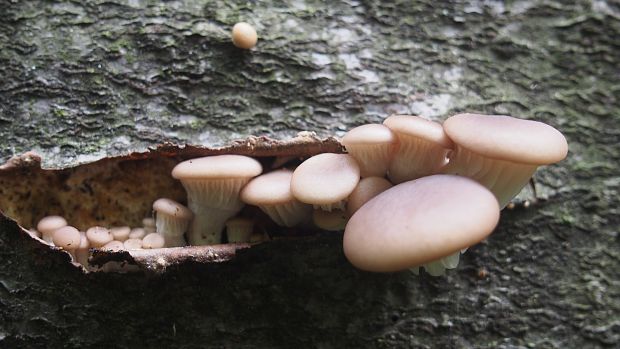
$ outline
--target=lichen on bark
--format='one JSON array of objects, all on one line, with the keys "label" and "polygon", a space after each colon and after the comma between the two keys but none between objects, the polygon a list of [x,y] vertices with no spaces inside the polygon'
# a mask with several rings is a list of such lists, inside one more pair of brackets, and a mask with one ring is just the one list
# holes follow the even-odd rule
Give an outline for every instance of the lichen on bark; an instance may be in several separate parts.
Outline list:
[{"label": "lichen on bark", "polygon": [[[299,0],[254,2],[204,1],[0,1],[0,156],[2,160],[32,149],[42,154],[44,167],[67,167],[156,145],[164,141],[217,146],[252,134],[286,138],[304,129],[337,136],[354,125],[380,121],[390,113],[414,113],[440,120],[460,110],[507,114],[544,121],[563,131],[571,145],[568,160],[540,170],[535,177],[541,202],[527,209],[503,212],[497,233],[465,254],[459,269],[442,278],[417,277],[408,273],[377,275],[356,271],[343,258],[338,234],[264,244],[241,253],[233,262],[168,271],[162,278],[145,275],[83,275],[70,267],[64,254],[38,247],[21,235],[12,221],[0,221],[0,345],[7,347],[84,347],[115,343],[120,347],[155,346],[262,347],[453,347],[509,348],[526,347],[577,348],[613,346],[619,342],[620,283],[618,238],[620,107],[619,103],[620,9],[614,1],[358,1],[331,3]],[[254,24],[259,33],[259,45],[251,52],[232,47],[228,31],[240,19]]]}]

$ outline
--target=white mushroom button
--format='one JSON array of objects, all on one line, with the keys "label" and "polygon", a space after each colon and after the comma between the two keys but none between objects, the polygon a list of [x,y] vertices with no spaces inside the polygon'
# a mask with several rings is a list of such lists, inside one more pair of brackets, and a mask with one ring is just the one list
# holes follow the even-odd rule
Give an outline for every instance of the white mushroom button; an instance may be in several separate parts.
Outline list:
[{"label": "white mushroom button", "polygon": [[193,213],[185,206],[173,200],[166,198],[160,198],[153,203],[153,209],[156,214],[156,232],[160,234],[164,237],[166,247],[177,247],[186,245],[183,235],[186,232],[193,217]]},{"label": "white mushroom button", "polygon": [[68,225],[67,221],[63,217],[59,216],[47,216],[40,220],[37,225],[37,229],[41,234],[44,241],[52,245],[54,231],[60,228]]}]

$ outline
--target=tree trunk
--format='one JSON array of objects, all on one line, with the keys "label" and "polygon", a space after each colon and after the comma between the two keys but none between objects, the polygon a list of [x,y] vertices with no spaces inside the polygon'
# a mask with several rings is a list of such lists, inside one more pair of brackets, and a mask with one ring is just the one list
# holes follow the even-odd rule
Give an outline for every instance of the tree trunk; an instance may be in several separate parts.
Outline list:
[{"label": "tree trunk", "polygon": [[[464,253],[460,266],[443,278],[409,273],[375,274],[357,271],[344,259],[341,246],[342,234],[324,234],[293,240],[280,240],[243,250],[229,263],[183,265],[161,274],[83,274],[69,264],[66,256],[27,239],[13,220],[0,219],[0,346],[5,348],[114,346],[119,347],[266,347],[565,348],[614,347],[620,340],[620,247],[619,243],[620,83],[620,7],[613,1],[441,1],[350,1],[334,4],[305,1],[276,2],[182,1],[0,1],[0,156],[3,160],[32,149],[42,155],[44,168],[65,168],[106,157],[141,151],[164,142],[217,146],[254,134],[284,139],[304,130],[334,137],[359,124],[380,121],[391,113],[412,113],[439,120],[461,111],[506,114],[547,122],[565,133],[571,149],[567,161],[539,170],[535,176],[537,201],[529,192],[530,207],[503,211],[500,226],[489,239]],[[238,50],[230,42],[229,29],[238,21],[252,22],[259,34],[259,45],[251,51]]]}]

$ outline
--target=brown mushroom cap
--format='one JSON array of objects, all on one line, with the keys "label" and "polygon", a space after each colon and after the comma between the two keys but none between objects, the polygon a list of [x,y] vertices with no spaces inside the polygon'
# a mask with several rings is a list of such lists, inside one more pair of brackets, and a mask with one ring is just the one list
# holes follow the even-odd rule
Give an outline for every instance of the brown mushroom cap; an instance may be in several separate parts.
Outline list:
[{"label": "brown mushroom cap", "polygon": [[387,179],[380,177],[369,177],[361,179],[354,191],[351,194],[347,202],[347,213],[351,216],[362,206],[368,201],[382,192],[394,186]]},{"label": "brown mushroom cap", "polygon": [[554,163],[566,158],[568,147],[565,137],[553,127],[541,122],[520,119],[508,116],[500,115],[460,114],[448,118],[443,125],[446,133],[455,143],[480,155],[491,158],[527,164],[541,165]]},{"label": "brown mushroom cap", "polygon": [[113,236],[107,228],[102,227],[98,226],[95,226],[90,228],[86,231],[86,235],[92,247],[98,248],[103,246],[109,242],[113,240]]},{"label": "brown mushroom cap", "polygon": [[351,263],[360,269],[379,272],[389,272],[402,270],[434,261],[457,252],[480,241],[490,234],[498,223],[499,215],[499,205],[494,195],[487,189],[473,180],[463,177],[451,175],[435,175],[399,184],[370,200],[351,217],[346,227],[343,244],[345,255]]},{"label": "brown mushroom cap", "polygon": [[164,214],[173,217],[184,220],[189,220],[193,218],[193,213],[188,208],[177,202],[173,200],[165,198],[160,198],[153,203],[153,210],[160,214]]},{"label": "brown mushroom cap", "polygon": [[259,175],[262,171],[262,165],[256,160],[247,156],[237,155],[218,155],[192,159],[182,162],[175,166],[172,172],[172,176],[177,179],[197,179],[218,178],[225,179],[239,177],[253,177]]},{"label": "brown mushroom cap", "polygon": [[54,231],[53,236],[53,243],[58,247],[68,250],[73,250],[77,249],[80,245],[81,236],[79,231],[75,227],[69,226],[64,226]]},{"label": "brown mushroom cap", "polygon": [[293,194],[299,201],[310,204],[317,205],[326,205],[338,202],[346,199],[355,188],[360,179],[360,170],[358,165],[354,158],[347,154],[324,153],[309,158],[296,168],[291,179],[291,190]]},{"label": "brown mushroom cap", "polygon": [[392,153],[397,139],[393,132],[386,126],[379,124],[366,124],[352,129],[346,133],[342,140],[342,144],[346,146],[347,152],[356,159],[360,167],[360,171],[361,177],[378,176],[384,176],[387,170]]},{"label": "brown mushroom cap", "polygon": [[384,120],[383,124],[396,133],[402,135],[413,136],[439,145],[445,148],[452,148],[453,144],[444,131],[441,124],[417,116],[407,115],[393,115]]},{"label": "brown mushroom cap", "polygon": [[293,172],[287,169],[281,169],[258,176],[249,181],[242,190],[240,196],[242,201],[248,204],[259,206],[262,205],[269,205],[282,204],[296,200],[291,190],[291,183]]},{"label": "brown mushroom cap", "polygon": [[151,233],[147,235],[142,239],[142,248],[146,249],[150,249],[163,248],[165,244],[165,240],[163,236],[157,233]]}]

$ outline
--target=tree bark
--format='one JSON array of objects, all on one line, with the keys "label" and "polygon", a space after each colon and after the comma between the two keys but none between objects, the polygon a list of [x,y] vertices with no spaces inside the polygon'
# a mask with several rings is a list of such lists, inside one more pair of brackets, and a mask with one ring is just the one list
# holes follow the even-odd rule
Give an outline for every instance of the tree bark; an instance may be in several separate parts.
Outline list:
[{"label": "tree bark", "polygon": [[[535,176],[537,198],[525,192],[532,206],[503,211],[500,226],[489,239],[467,251],[457,269],[440,278],[409,273],[375,274],[358,271],[346,262],[341,249],[342,234],[324,234],[292,240],[280,240],[241,250],[231,262],[212,264],[185,264],[161,274],[83,274],[68,263],[68,256],[30,241],[11,219],[0,219],[0,347],[97,347],[113,343],[115,347],[264,347],[567,348],[614,347],[620,340],[620,251],[619,246],[620,80],[620,9],[614,1],[432,1],[350,1],[326,4],[307,1],[274,2],[184,1],[0,1],[0,156],[3,160],[32,149],[40,154],[46,168],[66,168],[107,157],[142,151],[165,141],[216,147],[253,134],[283,139],[306,129],[322,136],[339,136],[357,124],[380,121],[391,113],[412,113],[439,120],[461,111],[506,114],[544,121],[563,131],[570,144],[569,158],[560,164],[540,169]],[[259,45],[249,52],[232,47],[228,30],[238,21],[251,22],[259,32]]]}]

